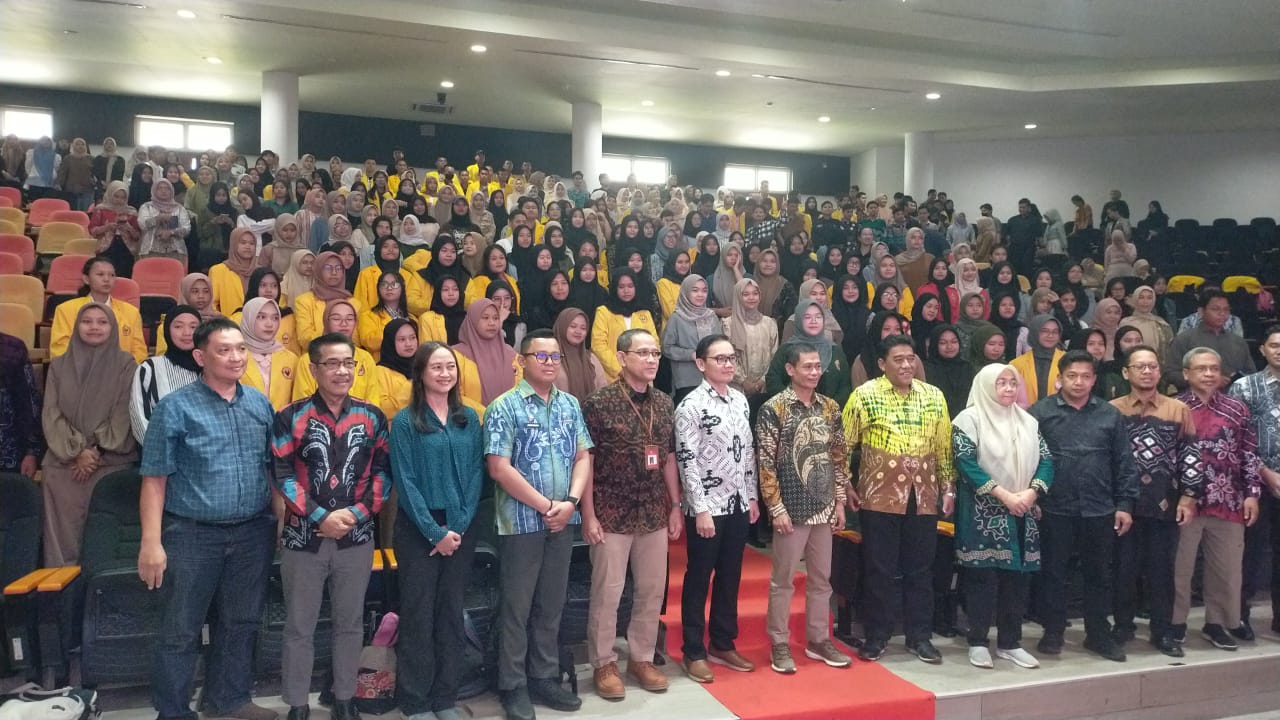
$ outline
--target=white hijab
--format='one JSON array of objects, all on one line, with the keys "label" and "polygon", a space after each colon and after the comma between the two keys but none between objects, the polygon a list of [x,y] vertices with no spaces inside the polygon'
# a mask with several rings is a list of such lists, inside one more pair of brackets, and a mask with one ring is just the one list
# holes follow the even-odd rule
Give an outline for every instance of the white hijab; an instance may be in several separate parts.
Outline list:
[{"label": "white hijab", "polygon": [[967,408],[958,414],[952,424],[977,444],[978,465],[1000,486],[1011,492],[1021,492],[1029,487],[1040,461],[1038,422],[1015,403],[1007,407],[1000,404],[995,397],[995,381],[1007,370],[1021,383],[1018,372],[1009,365],[991,364],[980,369],[972,384]]}]

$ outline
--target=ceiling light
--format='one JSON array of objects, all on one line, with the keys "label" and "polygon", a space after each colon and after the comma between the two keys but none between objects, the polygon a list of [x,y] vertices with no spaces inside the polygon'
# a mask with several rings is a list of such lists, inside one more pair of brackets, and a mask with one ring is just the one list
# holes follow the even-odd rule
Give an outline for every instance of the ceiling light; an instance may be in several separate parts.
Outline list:
[{"label": "ceiling light", "polygon": [[78,31],[70,29],[65,29],[61,32],[65,35],[71,35],[78,34]]},{"label": "ceiling light", "polygon": [[214,56],[203,57],[205,61],[211,64],[218,65],[222,64],[223,60],[218,57]]},{"label": "ceiling light", "polygon": [[936,92],[931,92],[926,94],[926,99],[931,100],[937,100],[941,98],[941,94]]},{"label": "ceiling light", "polygon": [[774,75],[766,75],[767,79],[776,80],[780,80],[785,78],[782,78],[782,77]]},{"label": "ceiling light", "polygon": [[829,123],[832,119],[828,116],[820,116],[816,119],[820,123]]},{"label": "ceiling light", "polygon": [[652,107],[655,103],[651,100],[649,100],[645,99],[647,100],[642,100],[640,104],[645,107]]},{"label": "ceiling light", "polygon": [[1024,129],[1028,130],[1032,130],[1037,129],[1038,125],[1034,123],[1028,123],[1024,125]]},{"label": "ceiling light", "polygon": [[716,77],[727,77],[731,76],[731,72],[729,70],[721,69],[715,72]]},{"label": "ceiling light", "polygon": [[443,80],[440,84],[441,87],[447,89],[452,88],[455,86],[453,82],[448,80]]},{"label": "ceiling light", "polygon": [[134,9],[144,10],[148,7],[144,4],[140,4],[132,3],[128,6]]},{"label": "ceiling light", "polygon": [[874,111],[878,109],[874,106],[873,106],[869,108],[871,111]]},{"label": "ceiling light", "polygon": [[752,74],[751,76],[752,78],[756,78],[763,79],[765,76],[762,74]]},{"label": "ceiling light", "polygon": [[487,51],[487,47],[482,44],[474,44],[470,46],[470,51],[477,53],[483,53]]},{"label": "ceiling light", "polygon": [[180,18],[189,20],[194,19],[198,16],[192,10],[185,9],[181,9],[176,12],[176,15]]}]

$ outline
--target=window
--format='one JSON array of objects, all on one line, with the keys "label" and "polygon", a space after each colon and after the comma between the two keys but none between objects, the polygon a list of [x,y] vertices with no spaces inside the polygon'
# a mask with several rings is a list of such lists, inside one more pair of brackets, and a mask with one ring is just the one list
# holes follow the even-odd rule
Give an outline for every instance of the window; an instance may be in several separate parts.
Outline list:
[{"label": "window", "polygon": [[136,119],[136,131],[137,145],[142,146],[158,145],[168,149],[182,149],[200,151],[212,149],[221,150],[233,143],[234,124],[224,122],[139,115]]},{"label": "window", "polygon": [[778,167],[740,165],[733,164],[725,166],[724,177],[724,185],[731,190],[740,191],[754,191],[759,189],[761,182],[768,182],[770,192],[789,192],[791,188],[791,172],[789,168]]},{"label": "window", "polygon": [[649,184],[665,184],[669,176],[669,163],[666,158],[656,157],[613,155],[602,155],[601,172],[607,173],[611,180],[617,182],[624,181],[630,174],[635,174],[638,182]]},{"label": "window", "polygon": [[44,108],[22,107],[3,107],[0,113],[0,135],[7,136],[11,134],[25,140],[34,140],[47,136],[53,138],[53,118],[51,110]]}]

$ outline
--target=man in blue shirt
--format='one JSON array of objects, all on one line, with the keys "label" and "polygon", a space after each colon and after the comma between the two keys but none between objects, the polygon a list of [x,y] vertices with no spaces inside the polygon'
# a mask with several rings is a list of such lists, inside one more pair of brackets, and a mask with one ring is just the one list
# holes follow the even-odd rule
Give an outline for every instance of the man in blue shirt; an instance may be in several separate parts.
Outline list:
[{"label": "man in blue shirt", "polygon": [[244,339],[237,324],[221,317],[202,324],[196,331],[194,358],[203,369],[202,380],[170,393],[156,406],[147,433],[140,471],[142,478],[140,509],[142,533],[137,572],[149,589],[163,591],[166,605],[152,673],[153,703],[161,720],[197,720],[190,707],[201,632],[211,605],[217,605],[204,687],[205,717],[274,720],[278,714],[251,701],[253,646],[264,611],[266,587],[275,543],[276,522],[270,511],[269,442],[274,410],[264,395],[239,383],[248,361]]},{"label": "man in blue shirt", "polygon": [[519,361],[525,374],[522,382],[490,403],[485,416],[485,449],[488,471],[498,485],[495,491],[500,577],[498,686],[507,720],[534,720],[533,701],[559,711],[577,711],[582,701],[559,684],[558,634],[565,597],[574,536],[568,526],[581,523],[576,507],[590,477],[592,444],[577,399],[553,386],[561,360],[558,342],[548,329],[526,334],[520,345]]}]

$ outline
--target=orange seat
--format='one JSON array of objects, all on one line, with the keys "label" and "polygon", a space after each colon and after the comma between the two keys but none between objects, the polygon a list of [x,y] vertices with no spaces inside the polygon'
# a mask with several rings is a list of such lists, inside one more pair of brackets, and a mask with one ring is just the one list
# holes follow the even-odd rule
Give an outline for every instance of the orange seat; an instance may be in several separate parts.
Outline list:
[{"label": "orange seat", "polygon": [[140,259],[135,262],[131,278],[138,284],[142,296],[164,296],[172,298],[176,303],[180,298],[180,283],[185,274],[185,270],[181,261],[171,258],[152,257]]},{"label": "orange seat", "polygon": [[31,311],[34,317],[42,317],[45,301],[45,294],[44,285],[39,278],[27,275],[0,275],[0,302],[13,303],[24,305]]},{"label": "orange seat", "polygon": [[29,354],[36,349],[36,316],[28,306],[24,304],[8,302],[0,302],[0,333],[11,335],[23,341],[28,350]]},{"label": "orange seat", "polygon": [[45,288],[48,293],[61,295],[78,293],[83,284],[83,274],[84,264],[89,260],[91,256],[75,255],[61,255],[53,259],[50,269]]},{"label": "orange seat", "polygon": [[21,227],[25,227],[26,219],[26,215],[22,210],[15,207],[0,207],[0,220],[7,221]]},{"label": "orange seat", "polygon": [[13,201],[8,197],[0,196],[0,208],[12,208],[16,206]]},{"label": "orange seat", "polygon": [[36,257],[34,241],[29,237],[19,234],[0,234],[0,252],[5,252],[17,255],[23,260],[23,273],[32,273],[35,268]]},{"label": "orange seat", "polygon": [[137,309],[140,305],[140,301],[141,295],[138,283],[128,278],[117,277],[112,289],[112,296],[113,300],[118,299],[126,302],[132,305]]},{"label": "orange seat", "polygon": [[4,197],[10,201],[13,207],[22,207],[23,203],[21,189],[10,186],[0,186],[0,197]]},{"label": "orange seat", "polygon": [[59,255],[64,254],[67,241],[77,238],[89,237],[87,231],[76,223],[60,222],[51,222],[41,227],[37,238],[36,251],[38,255]]},{"label": "orange seat", "polygon": [[88,214],[82,211],[70,210],[61,210],[51,213],[49,220],[51,222],[73,222],[88,230],[90,221]]},{"label": "orange seat", "polygon": [[23,258],[17,254],[0,251],[0,274],[8,274],[19,275],[24,274],[23,265]]},{"label": "orange seat", "polygon": [[0,219],[0,235],[20,235],[24,234],[24,227],[13,222],[12,221]]},{"label": "orange seat", "polygon": [[69,239],[63,249],[63,254],[68,255],[82,255],[93,256],[97,254],[98,241],[91,237]]},{"label": "orange seat", "polygon": [[40,227],[52,221],[53,212],[71,210],[69,201],[58,198],[40,198],[32,202],[28,208],[29,212],[28,223],[34,227]]}]

